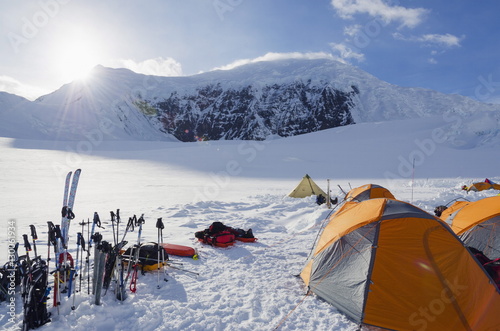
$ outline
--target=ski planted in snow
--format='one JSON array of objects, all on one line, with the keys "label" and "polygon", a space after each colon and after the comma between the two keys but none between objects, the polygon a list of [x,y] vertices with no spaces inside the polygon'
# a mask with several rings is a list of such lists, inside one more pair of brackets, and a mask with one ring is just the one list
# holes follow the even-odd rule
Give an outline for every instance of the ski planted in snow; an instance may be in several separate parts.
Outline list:
[{"label": "ski planted in snow", "polygon": [[[71,172],[69,172],[66,178],[66,182],[64,194],[64,198],[63,205],[61,213],[62,215],[61,226],[61,230],[65,243],[68,243],[69,235],[69,230],[70,222],[75,216],[73,210],[79,179],[81,173],[81,169],[77,169],[74,173],[71,180],[71,186],[69,187],[69,180],[71,177]],[[70,190],[68,194],[68,189]]]}]

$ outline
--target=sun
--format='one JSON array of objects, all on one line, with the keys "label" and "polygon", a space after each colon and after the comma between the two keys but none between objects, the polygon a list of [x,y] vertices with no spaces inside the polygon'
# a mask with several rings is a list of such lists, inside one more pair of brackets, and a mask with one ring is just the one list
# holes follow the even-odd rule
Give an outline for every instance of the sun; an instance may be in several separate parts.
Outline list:
[{"label": "sun", "polygon": [[99,64],[99,48],[94,40],[88,36],[77,33],[73,33],[59,40],[53,52],[54,56],[54,66],[56,67],[61,79],[66,82],[77,81],[84,81],[89,78],[89,74],[94,67]]}]

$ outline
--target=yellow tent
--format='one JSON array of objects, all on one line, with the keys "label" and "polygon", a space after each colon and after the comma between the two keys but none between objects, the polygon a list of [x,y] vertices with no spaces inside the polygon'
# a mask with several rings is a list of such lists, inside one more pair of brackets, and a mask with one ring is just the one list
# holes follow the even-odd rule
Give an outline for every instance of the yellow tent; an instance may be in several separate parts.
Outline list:
[{"label": "yellow tent", "polygon": [[358,202],[347,202],[348,207],[331,217],[316,245],[312,259],[308,261],[300,275],[311,291],[333,305],[352,320],[360,324],[395,330],[423,330],[430,331],[455,330],[496,330],[500,325],[500,292],[477,261],[446,224],[424,211],[408,203],[385,198],[378,198]]},{"label": "yellow tent", "polygon": [[462,185],[462,189],[467,191],[467,194],[469,191],[473,191],[477,192],[480,191],[493,189],[494,190],[500,190],[500,184],[497,184],[493,182],[486,178],[484,182],[476,182],[469,186],[464,185],[463,187]]},{"label": "yellow tent", "polygon": [[302,198],[313,195],[322,195],[326,198],[327,198],[327,194],[316,184],[308,174],[306,174],[301,181],[288,195],[290,197],[298,198]]}]

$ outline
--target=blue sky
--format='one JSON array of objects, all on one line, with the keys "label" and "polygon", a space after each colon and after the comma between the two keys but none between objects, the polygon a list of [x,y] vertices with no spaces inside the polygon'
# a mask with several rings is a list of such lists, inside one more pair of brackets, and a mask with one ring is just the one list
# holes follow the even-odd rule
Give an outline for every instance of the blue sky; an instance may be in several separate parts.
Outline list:
[{"label": "blue sky", "polygon": [[387,82],[401,86],[430,88],[446,93],[458,93],[481,101],[500,103],[500,2],[496,0],[467,1],[390,0],[152,0],[144,2],[127,0],[116,1],[39,0],[35,1],[1,1],[0,6],[1,25],[0,30],[0,90],[32,98],[51,92],[63,85],[80,77],[92,67],[98,64],[110,67],[126,67],[137,72],[169,76],[188,75],[257,60],[290,57],[330,57],[356,66]]}]

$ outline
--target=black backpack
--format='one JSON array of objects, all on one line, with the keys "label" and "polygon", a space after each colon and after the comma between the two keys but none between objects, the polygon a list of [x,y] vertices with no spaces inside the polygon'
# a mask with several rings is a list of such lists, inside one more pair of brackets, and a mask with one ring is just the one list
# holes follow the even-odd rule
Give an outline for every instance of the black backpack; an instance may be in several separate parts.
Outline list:
[{"label": "black backpack", "polygon": [[[147,271],[152,269],[147,267],[156,265],[161,261],[158,261],[158,255],[160,252],[160,259],[162,258],[161,253],[165,261],[169,261],[168,255],[164,248],[157,244],[158,243],[150,242],[141,244],[139,250],[138,262],[141,266],[142,272]],[[134,259],[136,247],[130,247],[125,251],[124,255],[126,259],[134,263],[133,259]]]},{"label": "black backpack", "polygon": [[48,268],[45,262],[39,258],[31,261],[31,265],[25,274],[23,275],[22,284],[23,291],[22,292],[24,313],[23,326],[23,330],[27,330],[37,328],[49,322],[51,314],[47,310],[47,299],[50,291],[47,287],[47,274]]}]

